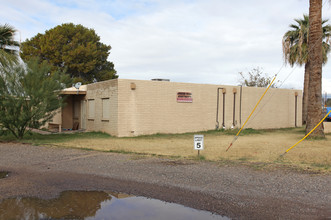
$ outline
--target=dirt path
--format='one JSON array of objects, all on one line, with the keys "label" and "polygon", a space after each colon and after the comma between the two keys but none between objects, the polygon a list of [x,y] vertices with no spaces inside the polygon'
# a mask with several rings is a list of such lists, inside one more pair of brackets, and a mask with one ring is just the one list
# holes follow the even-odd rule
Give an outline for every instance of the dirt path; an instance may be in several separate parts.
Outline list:
[{"label": "dirt path", "polygon": [[142,157],[134,155],[127,155],[51,147],[42,147],[19,144],[0,143],[0,170],[7,170],[11,172],[8,178],[0,179],[0,200],[5,198],[21,196],[35,196],[45,198],[56,197],[61,191],[70,190],[107,190],[160,199],[165,201],[178,203],[195,208],[210,211],[236,219],[326,219],[331,217],[329,209],[331,205],[331,175],[318,175],[281,170],[269,171],[258,171],[245,167],[219,166],[214,163],[189,161]]}]

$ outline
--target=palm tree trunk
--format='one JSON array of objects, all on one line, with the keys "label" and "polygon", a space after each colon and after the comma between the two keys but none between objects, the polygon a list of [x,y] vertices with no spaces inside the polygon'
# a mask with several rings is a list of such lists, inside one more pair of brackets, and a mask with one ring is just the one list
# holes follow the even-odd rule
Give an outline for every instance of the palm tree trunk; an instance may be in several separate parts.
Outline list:
[{"label": "palm tree trunk", "polygon": [[306,62],[305,67],[304,81],[303,92],[303,99],[302,116],[302,123],[305,124],[306,124],[307,120],[308,101],[308,90],[309,84],[308,86],[309,80],[309,65],[310,67],[309,62]]},{"label": "palm tree trunk", "polygon": [[[322,81],[322,21],[322,0],[310,0],[309,15],[309,37],[308,46],[309,50],[308,55],[308,61],[310,64],[310,69],[308,86],[308,97],[309,101],[308,104],[307,115],[306,134],[310,132],[319,122],[322,118],[322,93],[321,89]],[[324,137],[323,125],[321,125],[310,135],[313,137]]]}]

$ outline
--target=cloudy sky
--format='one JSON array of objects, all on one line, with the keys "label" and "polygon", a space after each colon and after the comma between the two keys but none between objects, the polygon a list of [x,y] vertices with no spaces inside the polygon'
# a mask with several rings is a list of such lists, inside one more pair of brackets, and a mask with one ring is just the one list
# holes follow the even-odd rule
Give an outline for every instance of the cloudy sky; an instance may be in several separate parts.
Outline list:
[{"label": "cloudy sky", "polygon": [[[259,67],[270,76],[279,73],[277,79],[281,81],[283,88],[291,88],[302,89],[304,68],[283,66],[282,45],[282,37],[289,28],[289,24],[294,23],[294,18],[301,18],[304,13],[308,13],[309,7],[309,0],[280,0],[276,1],[266,0],[137,0],[53,0],[0,0],[1,6],[0,24],[8,23],[16,28],[19,32],[17,38],[23,41],[58,25],[70,22],[83,25],[89,28],[93,28],[100,37],[102,42],[112,46],[109,60],[113,62],[120,78],[148,80],[154,78],[165,78],[175,82],[185,82],[234,85],[238,84],[239,77],[238,72],[247,72],[254,68]],[[323,67],[323,91],[331,92],[331,61]],[[323,0],[323,19],[331,19],[331,7],[328,0]]]}]

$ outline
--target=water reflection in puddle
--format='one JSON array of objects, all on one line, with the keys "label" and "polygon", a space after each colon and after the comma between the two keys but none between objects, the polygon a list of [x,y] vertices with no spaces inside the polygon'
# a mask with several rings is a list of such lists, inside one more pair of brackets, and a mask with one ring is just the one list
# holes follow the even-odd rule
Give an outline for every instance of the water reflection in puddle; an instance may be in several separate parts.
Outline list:
[{"label": "water reflection in puddle", "polygon": [[229,218],[213,214],[209,212],[192,209],[178,204],[163,202],[163,201],[141,197],[135,197],[124,194],[113,193],[109,192],[73,191],[62,192],[59,198],[47,200],[32,198],[20,198],[8,199],[0,201],[0,219],[86,219],[90,220],[95,219],[132,219],[136,220],[141,219],[180,219],[184,220],[189,219],[229,219]]}]

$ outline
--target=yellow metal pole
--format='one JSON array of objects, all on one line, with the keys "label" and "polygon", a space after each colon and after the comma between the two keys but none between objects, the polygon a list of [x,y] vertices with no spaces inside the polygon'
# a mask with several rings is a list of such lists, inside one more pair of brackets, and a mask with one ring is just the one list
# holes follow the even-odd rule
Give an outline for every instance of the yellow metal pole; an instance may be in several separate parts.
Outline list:
[{"label": "yellow metal pole", "polygon": [[228,151],[233,144],[238,138],[238,136],[250,118],[254,112],[261,101],[262,99],[265,95],[273,83],[277,76],[277,74],[276,74],[271,82],[263,94],[260,98],[256,105],[255,106],[253,110],[250,114],[241,128],[237,133],[233,140],[232,141],[229,146],[226,150],[226,152]]},{"label": "yellow metal pole", "polygon": [[283,155],[289,151],[305,139],[320,125],[331,112],[331,109],[325,116],[312,130],[303,138],[291,147],[285,151],[285,153]]}]

